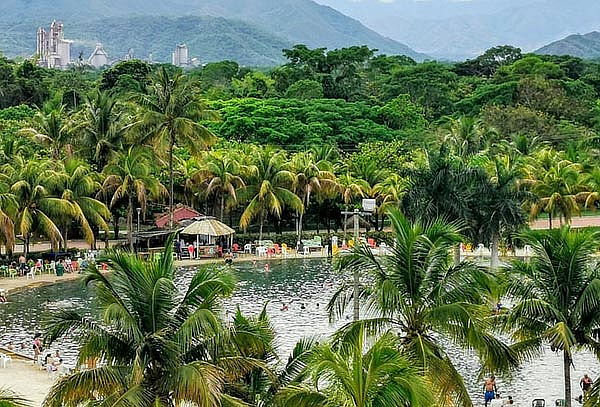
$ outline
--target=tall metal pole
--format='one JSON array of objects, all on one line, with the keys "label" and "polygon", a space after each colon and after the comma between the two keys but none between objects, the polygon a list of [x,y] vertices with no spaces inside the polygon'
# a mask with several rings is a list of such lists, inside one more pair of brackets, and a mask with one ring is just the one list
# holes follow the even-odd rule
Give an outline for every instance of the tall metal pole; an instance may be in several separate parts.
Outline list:
[{"label": "tall metal pole", "polygon": [[[353,303],[353,320],[358,321],[360,317],[359,312],[359,296],[360,278],[358,269],[355,266],[354,271],[354,280]],[[359,243],[359,210],[355,208],[354,213],[354,248],[358,247]]]}]

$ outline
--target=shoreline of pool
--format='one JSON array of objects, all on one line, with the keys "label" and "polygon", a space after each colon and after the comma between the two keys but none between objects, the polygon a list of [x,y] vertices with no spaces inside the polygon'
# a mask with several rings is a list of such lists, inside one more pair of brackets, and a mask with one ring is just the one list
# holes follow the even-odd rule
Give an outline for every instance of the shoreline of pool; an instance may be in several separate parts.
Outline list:
[{"label": "shoreline of pool", "polygon": [[[4,290],[7,295],[13,294],[25,290],[47,286],[78,279],[82,275],[78,273],[66,273],[60,277],[53,274],[45,274],[37,276],[33,279],[25,277],[19,277],[12,279],[6,278],[0,279],[0,290]],[[316,252],[309,255],[292,254],[287,256],[281,255],[273,255],[268,257],[252,255],[242,255],[233,259],[233,263],[244,262],[282,260],[309,259],[327,258],[326,254],[320,252]],[[176,267],[192,267],[213,264],[225,264],[224,258],[204,258],[206,259],[176,260],[174,263]]]}]

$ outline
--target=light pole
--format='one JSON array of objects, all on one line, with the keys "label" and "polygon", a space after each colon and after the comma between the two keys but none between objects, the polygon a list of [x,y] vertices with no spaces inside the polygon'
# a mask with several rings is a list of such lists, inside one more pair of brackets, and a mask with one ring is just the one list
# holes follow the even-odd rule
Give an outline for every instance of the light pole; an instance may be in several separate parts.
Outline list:
[{"label": "light pole", "polygon": [[138,250],[139,242],[140,224],[140,219],[141,211],[142,209],[138,207],[137,210],[137,230],[135,242],[136,242],[136,251]]},{"label": "light pole", "polygon": [[[354,271],[353,304],[353,320],[358,322],[359,318],[359,307],[360,305],[359,300],[359,296],[360,278],[358,268],[354,266]],[[354,209],[354,247],[358,247],[359,243],[359,213],[360,213],[358,209]]]}]

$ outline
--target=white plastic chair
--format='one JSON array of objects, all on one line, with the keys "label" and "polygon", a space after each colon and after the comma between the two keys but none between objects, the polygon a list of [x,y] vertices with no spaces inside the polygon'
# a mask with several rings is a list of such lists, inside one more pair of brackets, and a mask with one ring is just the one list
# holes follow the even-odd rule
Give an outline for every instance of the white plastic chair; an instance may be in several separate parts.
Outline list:
[{"label": "white plastic chair", "polygon": [[30,279],[35,279],[36,267],[31,267],[27,273],[26,275],[26,279],[32,278]]},{"label": "white plastic chair", "polygon": [[4,369],[5,368],[7,367],[7,364],[12,364],[12,358],[8,355],[1,353],[0,354],[0,363]]},{"label": "white plastic chair", "polygon": [[267,256],[267,247],[264,246],[260,246],[256,248],[257,255],[260,256]]},{"label": "white plastic chair", "polygon": [[252,245],[249,243],[244,245],[244,254],[251,254],[252,252]]}]

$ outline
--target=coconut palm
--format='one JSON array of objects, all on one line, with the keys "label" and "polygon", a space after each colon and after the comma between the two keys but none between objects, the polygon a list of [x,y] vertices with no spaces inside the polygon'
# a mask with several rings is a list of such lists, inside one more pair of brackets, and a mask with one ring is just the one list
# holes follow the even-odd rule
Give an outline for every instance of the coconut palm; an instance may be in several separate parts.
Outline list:
[{"label": "coconut palm", "polygon": [[116,153],[123,150],[126,138],[126,134],[132,125],[127,123],[125,110],[123,106],[116,97],[104,91],[97,90],[90,95],[86,97],[84,106],[75,129],[82,134],[81,145],[83,154],[91,160],[96,166],[100,170],[113,158]]},{"label": "coconut palm", "polygon": [[247,202],[246,206],[240,219],[240,226],[245,230],[255,218],[259,218],[259,240],[262,240],[264,222],[268,213],[280,218],[285,207],[297,212],[303,211],[304,207],[300,198],[291,191],[294,175],[285,168],[286,157],[284,153],[265,146],[265,148],[256,148],[253,158],[253,164],[250,169],[250,175],[245,187],[240,189],[238,195],[239,202]]},{"label": "coconut palm", "polygon": [[169,202],[170,224],[171,228],[173,223],[174,189],[174,166],[173,157],[175,145],[179,143],[187,147],[190,152],[195,153],[212,144],[217,139],[210,130],[200,123],[200,120],[214,119],[216,114],[207,108],[205,104],[199,99],[197,90],[182,73],[170,74],[166,67],[161,67],[148,87],[148,94],[142,95],[139,102],[142,108],[142,112],[139,119],[138,131],[142,136],[140,141],[151,141],[159,152],[167,151],[169,174]]},{"label": "coconut palm", "polygon": [[302,201],[304,210],[299,213],[297,235],[298,233],[298,241],[301,239],[303,223],[303,212],[309,207],[311,198],[314,194],[326,194],[335,190],[336,182],[332,166],[329,162],[325,161],[316,162],[314,153],[308,152],[301,152],[294,155],[290,162],[290,169],[294,175],[294,179],[292,187],[296,194]]},{"label": "coconut palm", "polygon": [[451,119],[446,126],[446,132],[444,140],[457,156],[464,158],[474,155],[487,148],[490,142],[497,134],[496,130],[487,126],[482,120],[469,117],[462,117],[457,119]]},{"label": "coconut palm", "polygon": [[[559,154],[548,155],[543,152],[534,158],[534,162],[526,167],[526,182],[530,190],[538,198],[530,204],[530,214],[534,219],[542,212],[548,213],[549,221],[549,227],[552,228],[552,219],[558,215],[560,224],[565,223],[569,224],[573,216],[580,213],[579,200],[585,200],[588,188],[583,175],[581,165],[561,158]],[[549,164],[548,159],[552,160]]]},{"label": "coconut palm", "polygon": [[522,240],[533,248],[534,254],[530,262],[518,261],[512,264],[508,270],[509,283],[508,294],[515,304],[506,318],[506,325],[513,330],[513,337],[518,346],[534,355],[543,352],[545,344],[549,344],[553,351],[562,353],[564,364],[565,396],[567,406],[571,406],[572,395],[571,382],[571,369],[573,353],[579,349],[588,349],[600,360],[600,270],[594,257],[600,244],[600,235],[597,231],[583,230],[572,230],[567,225],[559,229],[544,231],[526,231],[521,236]]},{"label": "coconut palm", "polygon": [[369,407],[373,406],[390,407],[402,406],[407,407],[427,407],[433,405],[433,397],[418,369],[398,351],[400,341],[397,335],[389,331],[376,338],[371,338],[366,335],[366,329],[360,324],[349,331],[344,331],[330,343],[318,346],[312,350],[304,373],[307,377],[303,382],[290,384],[280,391],[278,400],[281,405],[303,407],[327,407],[332,406]]},{"label": "coconut palm", "polygon": [[52,191],[56,188],[59,176],[52,168],[52,163],[44,160],[31,160],[22,163],[13,170],[10,192],[14,197],[17,205],[14,221],[16,233],[21,234],[25,242],[25,254],[29,254],[29,247],[30,239],[34,233],[48,238],[55,249],[64,240],[57,225],[58,219],[73,218],[75,211],[70,202],[64,198],[52,195]]},{"label": "coconut palm", "polygon": [[[12,254],[15,243],[15,230],[14,219],[18,205],[15,197],[10,190],[10,173],[4,172],[0,177],[0,243],[5,246],[7,253]],[[7,169],[5,165],[3,170]]]},{"label": "coconut palm", "polygon": [[104,173],[106,177],[102,185],[100,195],[108,196],[109,207],[114,207],[124,198],[127,202],[127,218],[128,242],[131,250],[133,250],[133,220],[134,202],[137,202],[143,213],[145,213],[148,199],[159,199],[167,193],[165,188],[153,174],[151,165],[152,157],[148,150],[141,148],[130,147],[126,152],[118,154],[115,158],[113,162],[106,166]]},{"label": "coconut palm", "polygon": [[[373,191],[378,202],[377,211],[375,221],[377,229],[383,231],[385,214],[393,208],[399,208],[404,193],[409,181],[398,174],[393,173],[374,186]],[[381,227],[377,227],[377,218],[381,216]]]},{"label": "coconut palm", "polygon": [[[366,192],[369,191],[370,187],[366,181],[353,177],[350,172],[345,172],[337,177],[337,187],[340,195],[345,206],[345,212],[349,211],[349,206],[355,198],[364,197]],[[344,239],[346,239],[347,229],[347,213],[344,213]]]},{"label": "coconut palm", "polygon": [[237,201],[237,195],[236,190],[243,187],[245,185],[241,176],[243,168],[236,159],[234,154],[223,151],[209,153],[205,158],[202,167],[196,176],[205,184],[205,192],[207,196],[214,195],[218,197],[220,209],[220,220],[223,221],[225,210],[225,204],[227,197],[234,205]]},{"label": "coconut palm", "polygon": [[[439,405],[473,406],[462,378],[447,353],[444,344],[449,342],[477,353],[484,369],[502,371],[514,367],[518,362],[516,354],[493,335],[491,321],[486,317],[489,313],[488,298],[495,283],[494,278],[486,271],[466,261],[453,266],[450,257],[450,250],[461,238],[458,226],[440,220],[411,222],[396,209],[388,213],[392,224],[393,240],[388,242],[391,251],[389,255],[376,257],[368,247],[361,246],[354,249],[349,255],[341,257],[337,265],[338,269],[352,272],[357,271],[368,274],[373,283],[355,291],[352,282],[343,284],[327,306],[332,319],[343,315],[348,305],[354,301],[355,292],[364,300],[364,309],[371,318],[354,323],[374,331],[391,328],[399,335],[399,351],[412,361],[431,382]],[[352,324],[345,329],[356,329]]]},{"label": "coconut palm", "polygon": [[49,148],[51,157],[57,161],[65,151],[69,155],[72,153],[70,124],[65,117],[64,105],[55,106],[52,102],[48,102],[43,108],[38,110],[30,122],[31,126],[21,130],[20,133],[24,135],[32,138],[39,143]]},{"label": "coconut palm", "polygon": [[0,388],[0,407],[25,407],[30,405],[28,401],[20,397],[10,390],[6,388]]},{"label": "coconut palm", "polygon": [[235,285],[233,277],[227,272],[220,269],[200,269],[181,292],[175,284],[176,273],[173,262],[171,237],[159,260],[145,261],[134,255],[121,252],[109,252],[104,260],[113,271],[108,277],[93,267],[86,271],[83,282],[94,287],[98,297],[101,319],[97,320],[71,310],[64,310],[53,314],[47,322],[47,338],[51,342],[67,334],[80,342],[79,365],[91,360],[100,360],[104,363],[98,367],[70,374],[54,384],[44,403],[45,407],[79,406],[87,403],[111,405],[146,406],[165,406],[194,405],[206,407],[220,405],[243,405],[224,393],[226,381],[244,374],[257,364],[235,355],[215,359],[212,355],[219,350],[225,335],[219,314],[221,298],[231,294]]},{"label": "coconut palm", "polygon": [[[69,202],[73,209],[73,219],[80,227],[86,241],[92,248],[95,247],[95,236],[92,227],[97,227],[108,234],[108,226],[107,221],[111,216],[110,212],[104,203],[95,198],[96,193],[100,190],[101,186],[98,180],[98,174],[94,173],[86,163],[73,159],[68,159],[63,164],[59,173],[57,189],[60,194],[61,198]],[[68,227],[70,221],[66,221],[63,233],[65,247],[67,249]]]}]

